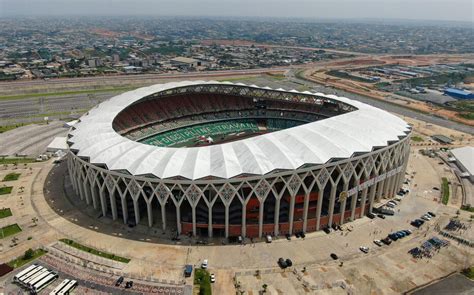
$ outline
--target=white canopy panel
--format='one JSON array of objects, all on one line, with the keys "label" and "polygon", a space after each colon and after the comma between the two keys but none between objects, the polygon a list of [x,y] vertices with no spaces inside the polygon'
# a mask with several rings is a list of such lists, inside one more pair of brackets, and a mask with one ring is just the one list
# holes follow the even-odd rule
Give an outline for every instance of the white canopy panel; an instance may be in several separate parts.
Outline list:
[{"label": "white canopy panel", "polygon": [[[276,170],[293,170],[306,164],[323,164],[333,158],[348,158],[357,152],[371,152],[374,147],[384,147],[391,141],[398,141],[400,136],[406,136],[411,127],[403,120],[387,112],[363,103],[334,95],[314,94],[343,102],[354,106],[357,110],[318,121],[271,133],[232,142],[202,147],[176,148],[150,146],[146,144],[133,141],[118,134],[112,127],[113,120],[123,109],[146,96],[177,87],[205,84],[232,84],[213,81],[183,81],[145,87],[116,96],[90,110],[74,125],[75,129],[70,132],[70,148],[77,151],[78,156],[88,158],[92,164],[105,164],[110,170],[126,170],[135,175],[152,174],[159,178],[182,177],[193,180],[211,176],[226,179],[242,174],[263,175]],[[255,88],[259,87],[237,83],[237,85]],[[280,88],[274,91],[286,91]]]}]

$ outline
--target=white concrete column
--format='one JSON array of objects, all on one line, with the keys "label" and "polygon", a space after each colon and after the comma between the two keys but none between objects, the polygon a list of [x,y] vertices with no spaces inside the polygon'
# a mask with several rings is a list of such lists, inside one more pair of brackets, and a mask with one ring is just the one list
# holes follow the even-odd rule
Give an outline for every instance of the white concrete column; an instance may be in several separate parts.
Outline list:
[{"label": "white concrete column", "polygon": [[276,198],[275,204],[275,208],[274,213],[275,211],[274,220],[274,233],[275,235],[279,235],[279,224],[280,206],[280,202],[281,198]]},{"label": "white concrete column", "polygon": [[[359,191],[357,191],[355,195],[352,196],[351,205],[351,213],[350,220],[353,221],[355,217],[355,213],[357,201],[359,195]],[[359,181],[357,178],[356,182],[359,183]]]},{"label": "white concrete column", "polygon": [[105,186],[105,185],[101,187],[99,191],[99,195],[101,206],[102,211],[102,215],[105,217],[107,213],[107,208],[104,194]]},{"label": "white concrete column", "polygon": [[336,184],[331,182],[330,202],[329,207],[329,215],[328,226],[332,226],[333,217],[335,202],[337,186]]},{"label": "white concrete column", "polygon": [[117,220],[118,216],[116,203],[115,194],[115,189],[110,193],[109,194],[109,199],[111,203],[112,215],[113,220]]},{"label": "white concrete column", "polygon": [[365,208],[367,199],[368,191],[368,187],[367,187],[363,189],[362,192],[361,204],[360,217],[365,215]]},{"label": "white concrete column", "polygon": [[166,202],[162,202],[164,203],[160,203],[161,212],[162,222],[162,230],[165,231],[166,229]]},{"label": "white concrete column", "polygon": [[372,213],[374,202],[375,197],[377,189],[377,183],[375,183],[370,187],[369,202],[369,212]]},{"label": "white concrete column", "polygon": [[290,203],[289,220],[289,233],[292,234],[293,232],[294,215],[295,199],[295,195],[291,194],[290,197]]},{"label": "white concrete column", "polygon": [[208,209],[208,237],[212,238],[213,234],[212,216],[212,204],[209,204]]},{"label": "white concrete column", "polygon": [[135,217],[135,223],[138,225],[140,221],[140,215],[138,203],[138,200],[134,200],[133,198],[134,213]]},{"label": "white concrete column", "polygon": [[152,198],[151,201],[148,201],[146,202],[147,206],[147,211],[148,223],[149,227],[152,227],[153,225],[153,220],[152,203]]},{"label": "white concrete column", "polygon": [[246,211],[247,203],[244,201],[242,205],[242,227],[241,231],[242,233],[242,237],[246,237]]},{"label": "white concrete column", "polygon": [[304,206],[303,219],[303,232],[305,232],[307,231],[308,209],[309,211],[309,199],[310,195],[309,191],[308,193],[305,192]]},{"label": "white concrete column", "polygon": [[193,204],[191,204],[192,212],[192,224],[193,236],[196,236],[197,235],[196,224],[196,206]]},{"label": "white concrete column", "polygon": [[178,234],[181,234],[181,226],[180,209],[180,205],[179,205],[177,206],[176,207],[177,223],[177,230]]},{"label": "white concrete column", "polygon": [[91,204],[91,198],[90,193],[91,193],[89,188],[91,187],[87,184],[89,184],[89,181],[86,177],[83,182],[83,189],[85,194],[86,204],[89,205]]},{"label": "white concrete column", "polygon": [[[340,212],[341,214],[340,219],[340,225],[344,224],[344,219],[346,203],[347,203],[347,199],[348,198],[344,199],[340,207]],[[344,181],[343,186],[343,191],[348,191],[349,182]]]},{"label": "white concrete column", "polygon": [[385,179],[384,188],[384,198],[387,199],[389,198],[389,193],[390,183],[390,179],[392,178],[388,177]]},{"label": "white concrete column", "polygon": [[127,208],[128,209],[125,197],[121,197],[122,211],[123,216],[123,220],[124,224],[127,224],[128,218],[128,212]]},{"label": "white concrete column", "polygon": [[83,185],[80,185],[78,186],[79,190],[79,195],[81,200],[84,200],[85,197],[84,196]]},{"label": "white concrete column", "polygon": [[224,204],[225,208],[225,237],[228,238],[229,236],[229,207],[230,203],[226,204]]},{"label": "white concrete column", "polygon": [[383,191],[385,180],[386,179],[382,180],[377,183],[377,187],[376,200],[378,203],[381,199],[383,194]]},{"label": "white concrete column", "polygon": [[94,183],[91,187],[91,193],[92,199],[93,207],[96,211],[98,208],[98,204],[96,190],[95,188],[96,184],[94,181]]},{"label": "white concrete column", "polygon": [[324,198],[324,188],[321,188],[319,192],[318,193],[317,207],[316,212],[316,230],[320,230],[321,229],[320,222],[321,217],[322,205]]},{"label": "white concrete column", "polygon": [[261,238],[263,233],[263,222],[264,204],[265,200],[262,199],[261,201],[259,200],[259,233],[259,238]]}]

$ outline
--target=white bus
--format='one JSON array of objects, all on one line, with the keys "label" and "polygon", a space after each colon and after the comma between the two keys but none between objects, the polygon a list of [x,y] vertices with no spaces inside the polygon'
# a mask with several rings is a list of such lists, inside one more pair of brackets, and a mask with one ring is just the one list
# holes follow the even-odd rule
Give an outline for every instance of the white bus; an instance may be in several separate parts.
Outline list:
[{"label": "white bus", "polygon": [[55,295],[69,283],[71,281],[68,279],[64,279],[63,281],[50,292],[49,295]]},{"label": "white bus", "polygon": [[27,283],[27,287],[31,288],[33,286],[51,273],[50,271],[46,269],[47,270]]},{"label": "white bus", "polygon": [[31,265],[14,276],[13,280],[14,282],[18,282],[20,278],[30,272],[34,269],[38,267],[38,265],[36,264],[32,264],[34,265]]},{"label": "white bus", "polygon": [[28,286],[26,285],[37,277],[44,273],[45,273],[49,270],[45,269],[47,268],[41,267],[41,269],[25,279],[20,281],[20,284],[24,286]]},{"label": "white bus", "polygon": [[61,295],[70,294],[78,284],[76,280],[71,280],[61,291],[57,293],[57,295]]},{"label": "white bus", "polygon": [[39,292],[50,284],[55,280],[58,278],[58,274],[54,272],[49,272],[51,273],[44,278],[31,287],[31,290],[33,294],[35,294]]}]

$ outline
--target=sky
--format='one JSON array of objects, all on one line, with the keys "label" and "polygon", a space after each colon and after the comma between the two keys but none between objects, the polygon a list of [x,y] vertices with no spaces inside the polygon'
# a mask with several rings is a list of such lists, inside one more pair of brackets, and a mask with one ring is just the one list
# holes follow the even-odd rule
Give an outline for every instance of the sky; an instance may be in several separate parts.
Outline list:
[{"label": "sky", "polygon": [[172,16],[212,16],[255,17],[279,17],[323,19],[396,19],[422,20],[459,21],[474,22],[474,0],[202,0],[64,0],[0,0],[0,17],[50,15],[58,16],[71,15],[112,16],[123,15]]}]

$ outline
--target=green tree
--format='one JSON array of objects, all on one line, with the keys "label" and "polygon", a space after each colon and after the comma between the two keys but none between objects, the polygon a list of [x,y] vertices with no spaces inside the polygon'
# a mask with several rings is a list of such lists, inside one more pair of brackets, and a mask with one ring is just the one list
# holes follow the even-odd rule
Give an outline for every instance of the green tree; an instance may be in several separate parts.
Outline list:
[{"label": "green tree", "polygon": [[29,249],[25,251],[23,258],[25,260],[31,259],[34,255],[34,251],[30,248]]}]

